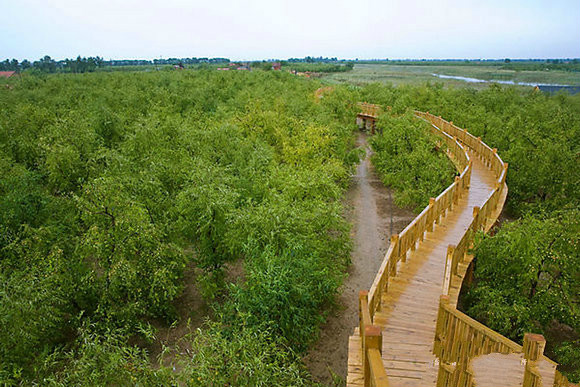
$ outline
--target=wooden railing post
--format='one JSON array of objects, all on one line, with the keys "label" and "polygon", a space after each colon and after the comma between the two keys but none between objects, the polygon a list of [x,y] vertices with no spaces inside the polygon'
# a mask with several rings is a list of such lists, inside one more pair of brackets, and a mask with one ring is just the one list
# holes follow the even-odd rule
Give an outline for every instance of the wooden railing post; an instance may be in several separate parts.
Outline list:
[{"label": "wooden railing post", "polygon": [[459,175],[458,177],[457,175],[455,178],[455,188],[453,198],[453,202],[455,205],[458,204],[459,197],[461,196],[462,192],[462,187],[459,185],[461,184]]},{"label": "wooden railing post", "polygon": [[457,275],[457,270],[459,262],[458,258],[458,254],[456,252],[456,246],[452,244],[449,244],[447,250],[447,257],[452,259],[451,260],[451,266],[450,277],[451,279],[453,275]]},{"label": "wooden railing post", "polygon": [[369,310],[368,301],[368,291],[362,289],[359,293],[359,332],[361,343],[361,358],[364,369],[365,384],[366,386],[367,374],[367,370],[368,364],[367,353],[368,346],[367,337],[366,333],[368,328],[372,326]]},{"label": "wooden railing post", "polygon": [[476,206],[473,209],[473,218],[475,219],[474,226],[474,231],[478,231],[480,228],[480,220],[479,218],[480,208]]},{"label": "wooden railing post", "polygon": [[418,233],[418,227],[417,223],[415,223],[410,232],[411,232],[411,245],[410,247],[411,251],[415,251],[417,246],[417,242],[419,238]]},{"label": "wooden railing post", "polygon": [[539,334],[526,333],[524,336],[524,342],[523,346],[524,358],[529,361],[535,361],[539,360],[542,356],[545,348],[546,341],[543,335]]},{"label": "wooden railing post", "polygon": [[391,258],[392,259],[392,263],[389,271],[389,275],[391,276],[395,276],[396,274],[397,265],[399,257],[400,246],[399,239],[399,234],[394,234],[392,235],[391,236],[391,243],[393,247]]},{"label": "wooden railing post", "polygon": [[508,163],[504,163],[503,167],[504,169],[504,173],[503,180],[499,183],[501,184],[505,183],[505,182],[507,178]]},{"label": "wooden railing post", "polygon": [[526,363],[524,372],[523,387],[539,387],[542,385],[541,378],[537,368],[537,361],[541,359],[545,346],[546,342],[544,338],[541,334],[536,334],[526,333],[524,336],[523,352]]},{"label": "wooden railing post", "polygon": [[467,190],[470,186],[471,177],[473,169],[472,161],[470,160],[468,165],[469,169],[465,180],[464,181],[464,185]]},{"label": "wooden railing post", "polygon": [[434,218],[435,224],[440,224],[441,220],[441,210],[440,212],[441,206],[441,201],[437,202],[437,201],[435,198],[434,205]]},{"label": "wooden railing post", "polygon": [[501,184],[498,182],[496,182],[494,187],[494,191],[495,191],[491,199],[491,207],[494,212],[497,208],[498,203],[499,199],[499,196],[501,192]]},{"label": "wooden railing post", "polygon": [[447,249],[444,274],[442,294],[445,295],[449,295],[449,292],[451,285],[454,272],[454,254],[455,246],[449,244]]},{"label": "wooden railing post", "polygon": [[430,198],[429,203],[429,210],[427,218],[427,226],[426,228],[428,232],[432,232],[433,230],[434,214],[434,210],[435,198]]},{"label": "wooden railing post", "polygon": [[363,335],[365,327],[365,323],[364,319],[365,313],[363,309],[366,306],[368,309],[368,293],[370,293],[366,290],[360,290],[359,293],[359,334],[361,337],[361,345],[364,350],[364,335]]},{"label": "wooden railing post", "polygon": [[[442,353],[441,353],[443,346],[444,348],[443,342],[446,336],[445,327],[445,312],[446,314],[445,306],[449,305],[449,295],[441,295],[436,324],[436,331],[433,349],[433,353],[438,357],[441,358]],[[442,359],[439,360],[442,362]]]},{"label": "wooden railing post", "polygon": [[388,387],[388,381],[384,365],[381,358],[382,350],[382,330],[380,326],[372,325],[366,327],[364,332],[366,347],[366,353],[364,357],[364,386],[369,387],[373,386],[380,387]]}]

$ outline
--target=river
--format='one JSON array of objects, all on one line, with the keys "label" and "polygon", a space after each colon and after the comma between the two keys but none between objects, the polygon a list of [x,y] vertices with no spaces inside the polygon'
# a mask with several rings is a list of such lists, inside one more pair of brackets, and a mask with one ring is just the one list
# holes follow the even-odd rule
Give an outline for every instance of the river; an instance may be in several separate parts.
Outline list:
[{"label": "river", "polygon": [[442,74],[432,73],[433,76],[443,79],[453,79],[460,80],[471,83],[495,83],[509,85],[534,86],[543,86],[566,87],[574,87],[571,85],[545,83],[520,82],[516,82],[511,80],[486,80],[474,78],[459,76],[446,75]]}]

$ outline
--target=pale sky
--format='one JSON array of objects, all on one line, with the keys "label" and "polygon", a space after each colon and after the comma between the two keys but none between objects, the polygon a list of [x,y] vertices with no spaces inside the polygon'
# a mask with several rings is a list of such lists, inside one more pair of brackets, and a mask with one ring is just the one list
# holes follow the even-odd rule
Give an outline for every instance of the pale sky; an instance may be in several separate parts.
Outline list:
[{"label": "pale sky", "polygon": [[233,60],[302,57],[309,55],[345,58],[551,58],[580,57],[580,0],[359,0],[303,0],[287,1],[265,0],[167,0],[159,1],[137,0],[0,0],[0,60],[10,58],[35,60],[46,54],[58,59],[80,56],[100,56],[106,59],[177,57],[227,57]]}]

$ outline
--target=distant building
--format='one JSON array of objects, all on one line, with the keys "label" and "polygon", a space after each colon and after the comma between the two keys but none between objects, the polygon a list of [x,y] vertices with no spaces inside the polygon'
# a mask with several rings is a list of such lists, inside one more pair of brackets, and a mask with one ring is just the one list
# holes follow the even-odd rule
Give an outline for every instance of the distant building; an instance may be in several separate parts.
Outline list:
[{"label": "distant building", "polygon": [[279,62],[274,62],[272,65],[272,70],[281,70],[281,63]]},{"label": "distant building", "polygon": [[218,67],[217,70],[220,71],[228,71],[231,69],[228,67]]},{"label": "distant building", "polygon": [[229,65],[231,69],[241,70],[245,70],[246,71],[251,70],[250,68],[250,64],[247,62],[232,62],[234,63],[230,63]]},{"label": "distant building", "polygon": [[16,75],[16,71],[0,71],[0,78],[9,78],[15,75]]}]

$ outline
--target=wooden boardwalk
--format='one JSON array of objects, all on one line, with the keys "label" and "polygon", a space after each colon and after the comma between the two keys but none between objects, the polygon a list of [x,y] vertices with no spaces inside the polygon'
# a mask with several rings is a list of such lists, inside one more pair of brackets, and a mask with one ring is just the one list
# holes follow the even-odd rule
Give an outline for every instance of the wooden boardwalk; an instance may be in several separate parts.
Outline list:
[{"label": "wooden boardwalk", "polygon": [[[430,232],[425,233],[424,240],[408,251],[406,261],[399,263],[396,276],[389,279],[388,290],[382,293],[379,306],[372,317],[372,324],[382,328],[382,347],[381,356],[389,387],[408,386],[434,386],[438,385],[439,360],[434,353],[434,345],[441,295],[448,292],[450,304],[455,307],[463,278],[471,257],[460,263],[455,276],[449,274],[450,258],[448,252],[448,245],[458,245],[474,220],[474,207],[481,208],[497,186],[497,174],[472,151],[468,152],[472,165],[470,186],[453,207]],[[525,363],[522,353],[490,353],[471,358],[468,374],[474,385],[522,386]],[[365,386],[360,332],[358,326],[349,340],[349,352],[347,386]],[[541,381],[537,386],[553,386],[556,364],[543,357],[536,362]],[[507,188],[500,199],[499,204],[489,217],[490,224],[484,229],[488,229],[500,214],[507,192]]]},{"label": "wooden boardwalk", "polygon": [[[435,386],[437,377],[438,365],[433,350],[437,315],[445,277],[445,258],[448,245],[458,243],[473,220],[473,207],[482,205],[494,187],[496,176],[477,158],[472,156],[473,166],[470,188],[455,207],[431,233],[427,233],[425,239],[409,257],[389,286],[389,291],[382,296],[380,312],[375,313],[374,323],[383,326],[383,360],[391,386]],[[359,355],[349,358],[348,386],[362,385],[362,369]],[[357,331],[355,335],[351,336],[349,346],[360,351],[360,338]]]}]

